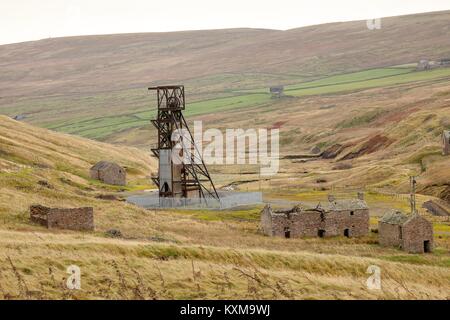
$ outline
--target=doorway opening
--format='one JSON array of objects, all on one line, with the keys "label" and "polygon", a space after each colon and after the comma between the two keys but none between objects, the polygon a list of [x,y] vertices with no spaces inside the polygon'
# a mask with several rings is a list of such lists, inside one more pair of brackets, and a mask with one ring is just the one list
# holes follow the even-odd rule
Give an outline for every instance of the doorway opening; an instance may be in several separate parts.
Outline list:
[{"label": "doorway opening", "polygon": [[346,237],[350,237],[350,230],[349,229],[345,229],[344,232],[344,236]]},{"label": "doorway opening", "polygon": [[431,252],[431,245],[429,240],[425,240],[424,243],[424,252],[427,253]]},{"label": "doorway opening", "polygon": [[322,238],[325,236],[325,230],[320,229],[319,231],[318,229],[318,235],[321,239]]},{"label": "doorway opening", "polygon": [[287,226],[284,230],[285,238],[290,238],[291,234],[290,236],[290,230]]}]

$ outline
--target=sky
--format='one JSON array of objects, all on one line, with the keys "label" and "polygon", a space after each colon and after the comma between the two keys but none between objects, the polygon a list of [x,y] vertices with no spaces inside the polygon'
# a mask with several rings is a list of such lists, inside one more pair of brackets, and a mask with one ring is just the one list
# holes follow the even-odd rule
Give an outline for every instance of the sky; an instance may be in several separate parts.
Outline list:
[{"label": "sky", "polygon": [[372,19],[405,14],[445,10],[450,10],[450,0],[274,0],[270,1],[262,0],[125,0],[0,0],[0,44],[13,43],[55,37],[82,35],[143,32],[157,32],[189,30],[233,28],[243,27],[275,29],[283,30],[305,26],[330,22]]}]

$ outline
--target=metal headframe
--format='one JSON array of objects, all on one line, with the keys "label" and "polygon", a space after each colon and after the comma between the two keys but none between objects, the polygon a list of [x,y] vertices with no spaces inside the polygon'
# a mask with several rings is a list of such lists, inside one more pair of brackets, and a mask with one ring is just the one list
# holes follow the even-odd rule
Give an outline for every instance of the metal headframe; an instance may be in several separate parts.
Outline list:
[{"label": "metal headframe", "polygon": [[[204,161],[182,112],[185,108],[185,101],[184,86],[180,85],[164,86],[150,87],[149,90],[153,90],[157,92],[157,102],[158,106],[157,115],[157,119],[151,121],[158,130],[158,143],[157,147],[152,149],[153,154],[159,159],[160,157],[160,150],[165,149],[173,150],[176,144],[180,142],[183,156],[190,158],[190,161],[183,161],[181,179],[182,197],[188,197],[188,192],[198,190],[200,198],[206,201],[208,197],[220,200],[217,192],[206,165]],[[176,195],[164,191],[160,184],[159,177],[151,177],[159,189],[160,197],[172,197]],[[183,128],[187,134],[182,135],[177,142],[172,141],[172,135],[176,130],[180,132]],[[174,190],[173,185],[170,190]]]}]

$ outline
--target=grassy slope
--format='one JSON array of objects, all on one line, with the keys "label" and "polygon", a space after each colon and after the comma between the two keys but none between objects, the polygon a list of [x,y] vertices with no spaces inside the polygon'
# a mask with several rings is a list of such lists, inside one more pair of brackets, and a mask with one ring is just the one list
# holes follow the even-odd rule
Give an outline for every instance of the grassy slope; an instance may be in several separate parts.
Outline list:
[{"label": "grassy slope", "polygon": [[343,81],[337,77],[332,77],[329,79],[325,79],[324,84],[312,85],[307,85],[309,84],[288,89],[286,93],[296,96],[323,94],[327,94],[365,89],[371,88],[392,86],[400,84],[420,81],[424,81],[444,78],[448,78],[450,75],[450,69],[438,69],[427,72],[414,72],[410,70],[406,72],[400,71],[389,73],[390,69],[376,70],[378,71],[382,71],[380,75],[376,73],[368,72],[373,77],[360,78],[361,72],[354,74],[354,78],[350,75],[345,75],[342,77],[348,81]]},{"label": "grassy slope", "polygon": [[137,88],[156,81],[206,79],[209,84],[235,82],[235,86],[242,88],[238,74],[252,74],[256,80],[260,79],[269,80],[291,76],[306,77],[348,72],[384,66],[416,62],[424,56],[436,59],[450,53],[442,44],[446,42],[449,11],[388,18],[383,18],[383,29],[375,31],[368,30],[365,21],[327,24],[283,31],[269,30],[241,29],[95,36],[60,38],[4,46],[0,46],[0,57],[2,61],[1,96],[17,96],[18,91],[27,95],[109,91],[119,88]]},{"label": "grassy slope", "polygon": [[[286,87],[286,94],[292,96],[307,96],[323,94],[336,94],[378,87],[393,86],[406,83],[439,79],[444,79],[450,77],[450,68],[435,70],[427,72],[415,72],[410,68],[382,68],[329,77],[319,80],[305,82],[301,84]],[[154,106],[150,107],[147,106],[132,112],[123,112],[118,115],[106,115],[94,118],[80,115],[76,118],[71,120],[54,121],[42,124],[46,127],[58,131],[74,134],[93,139],[106,140],[119,135],[126,136],[129,129],[142,127],[149,124],[149,120],[155,117],[155,111]],[[210,113],[228,111],[252,107],[264,108],[275,105],[266,89],[262,88],[257,90],[239,91],[230,92],[235,96],[215,98],[189,103],[185,115],[189,117],[202,115]],[[138,99],[142,99],[142,92],[133,91]],[[47,101],[50,105],[55,104],[58,99],[54,101]],[[98,101],[94,100],[89,103],[94,106]]]},{"label": "grassy slope", "polygon": [[[243,89],[260,90],[276,83],[291,85],[291,95],[322,94],[392,84],[381,80],[366,80],[406,70],[378,68],[415,62],[424,57],[437,59],[450,54],[446,44],[449,12],[439,12],[383,19],[383,29],[375,31],[368,30],[363,21],[329,24],[285,31],[244,29],[148,34],[137,34],[60,38],[4,46],[0,46],[0,107],[3,114],[12,115],[25,113],[29,122],[85,136],[114,142],[120,136],[115,133],[120,131],[123,139],[133,143],[127,135],[129,130],[146,124],[141,113],[149,110],[150,98],[145,89],[148,85],[179,81],[186,85],[189,102],[200,102],[192,105],[195,114],[257,104],[266,104],[268,96],[245,96],[211,100],[233,96]],[[392,76],[393,84],[411,80],[405,78]],[[375,69],[358,75],[348,73],[367,69]],[[314,83],[304,81],[327,78]],[[211,106],[205,108],[206,100],[210,100]],[[349,74],[344,76],[330,77],[337,74]],[[358,84],[350,85],[358,79]]]},{"label": "grassy slope", "polygon": [[101,160],[109,160],[114,161],[128,168],[131,175],[131,181],[149,174],[150,170],[150,165],[154,166],[154,161],[145,153],[135,148],[112,146],[98,142],[83,139],[68,135],[60,134],[44,129],[36,128],[10,119],[4,116],[0,116],[0,141],[2,160],[2,166],[11,166],[19,170],[18,164],[23,165],[25,169],[57,170],[70,174],[76,174],[79,178],[88,179],[88,170],[92,165]]},{"label": "grassy slope", "polygon": [[[440,154],[441,136],[442,130],[450,127],[450,115],[448,106],[450,89],[448,78],[432,78],[437,74],[448,74],[450,68],[421,73],[407,73],[412,77],[419,77],[423,80],[395,85],[390,85],[364,90],[358,90],[333,94],[288,98],[274,101],[272,106],[199,116],[198,119],[205,119],[206,126],[216,128],[239,127],[244,128],[248,126],[248,118],[251,113],[252,125],[256,127],[269,127],[275,124],[281,125],[281,155],[295,155],[308,154],[313,146],[318,146],[324,150],[336,143],[347,146],[335,159],[304,162],[295,160],[281,159],[279,175],[262,181],[262,187],[268,190],[286,187],[295,187],[299,189],[360,188],[385,188],[392,192],[407,192],[408,175],[415,174],[421,177],[419,184],[423,190],[436,183],[437,188],[427,190],[428,194],[441,196],[443,186],[448,185],[449,178],[445,169],[449,163],[449,158]],[[219,168],[214,168],[230,181],[249,180],[258,180],[257,167],[245,169],[239,168]],[[259,188],[258,181],[241,184],[242,190]],[[371,139],[378,136],[387,139],[387,144],[378,146]],[[355,154],[353,159],[344,160],[348,154]],[[376,147],[363,153],[367,145]],[[240,175],[237,170],[244,170],[245,175]],[[325,183],[316,182],[325,179]]]},{"label": "grassy slope", "polygon": [[[122,115],[97,118],[92,119],[59,122],[45,125],[45,127],[58,131],[74,134],[94,139],[106,139],[110,136],[126,129],[141,127],[149,124],[149,120],[155,118],[155,107],[143,109],[134,113],[122,114]],[[247,107],[264,105],[270,102],[270,96],[266,94],[251,94],[205,100],[197,102],[189,103],[187,110],[184,114],[188,117],[205,114],[213,112],[220,112]]]},{"label": "grassy slope", "polygon": [[[159,74],[186,80],[188,95],[190,118],[203,119],[209,127],[247,127],[251,118],[253,126],[267,127],[281,119],[282,154],[308,153],[312,146],[327,147],[335,143],[347,144],[346,150],[335,159],[298,163],[282,159],[280,174],[262,182],[247,182],[239,186],[242,190],[263,188],[269,196],[295,201],[322,201],[330,188],[364,188],[407,192],[407,175],[420,174],[419,186],[423,192],[439,196],[449,179],[449,159],[439,155],[439,134],[443,128],[450,128],[448,69],[420,73],[410,72],[411,65],[400,68],[378,68],[416,60],[424,56],[439,58],[448,52],[443,39],[448,21],[448,13],[388,19],[383,24],[383,33],[369,33],[358,23],[328,25],[284,32],[244,30],[158,35],[137,35],[71,38],[0,47],[2,61],[0,109],[6,114],[29,113],[28,121],[44,124],[57,130],[123,143],[147,146],[154,132],[147,124],[152,112],[145,86],[157,80]],[[409,255],[395,249],[378,248],[374,234],[362,239],[271,239],[258,234],[257,208],[223,212],[160,212],[146,211],[124,203],[98,200],[95,195],[120,191],[88,179],[86,170],[96,161],[107,158],[127,166],[131,172],[128,190],[148,189],[148,175],[155,167],[147,155],[139,150],[114,146],[50,132],[0,117],[0,294],[5,298],[220,298],[448,298],[449,276],[449,222],[435,221],[437,251],[431,255]],[[27,209],[31,202],[57,206],[94,206],[97,231],[91,233],[47,230],[29,223]],[[372,192],[368,199],[376,216],[391,207],[407,209],[405,196],[387,196]],[[259,179],[254,168],[230,168],[212,169],[221,184],[236,180]],[[82,292],[72,292],[63,289],[66,267],[71,264],[81,265],[83,274]],[[376,134],[388,137],[391,144],[350,160],[341,160],[346,154],[360,152],[366,142]],[[366,270],[371,263],[382,267],[383,292],[365,290]],[[262,88],[275,82],[292,84],[287,91],[293,98],[270,101]],[[109,239],[104,233],[111,228],[121,229],[125,239]],[[262,46],[268,48],[264,62],[249,54]],[[168,50],[174,54],[161,61],[150,57],[165,56]],[[300,45],[284,52],[278,50],[294,43]],[[49,182],[54,188],[39,185],[40,179]],[[389,40],[386,46],[373,48],[375,44]],[[323,39],[319,48],[310,39]],[[341,58],[330,59],[328,51]],[[373,68],[356,74],[347,72]],[[400,37],[413,47],[407,49]]]},{"label": "grassy slope", "polygon": [[[448,298],[449,263],[448,240],[436,238],[438,249],[431,255],[408,255],[394,249],[377,247],[375,234],[361,239],[281,239],[264,237],[258,231],[257,209],[245,209],[229,212],[186,212],[146,211],[122,202],[97,200],[95,194],[118,191],[85,178],[89,165],[100,158],[112,159],[133,168],[130,188],[146,187],[144,175],[153,168],[146,155],[138,150],[113,146],[50,132],[0,117],[0,222],[0,297],[5,299],[22,298],[143,298],[152,299],[185,298],[205,299],[220,298],[332,299],[377,298],[407,299],[422,298]],[[46,229],[29,222],[27,209],[30,204],[35,202],[58,206],[94,206],[96,232],[76,232]],[[382,268],[383,290],[379,292],[366,290],[365,283],[367,266],[375,264]],[[82,291],[71,291],[64,289],[67,265],[80,265],[82,272]],[[121,230],[124,238],[114,239],[106,237],[105,232],[112,228]],[[53,185],[51,189],[41,186],[37,182],[44,179]]]},{"label": "grassy slope", "polygon": [[[286,94],[295,93],[301,97],[280,100],[272,99],[261,93],[242,93],[237,97],[220,98],[189,104],[187,114],[191,119],[204,119],[206,126],[219,128],[236,127],[248,128],[248,118],[252,118],[253,126],[262,127],[271,126],[275,119],[283,119],[283,112],[288,112],[289,116],[281,127],[281,151],[292,153],[301,148],[305,154],[314,146],[319,146],[323,149],[335,143],[348,144],[348,148],[339,156],[337,160],[352,152],[359,152],[366,142],[377,133],[389,138],[390,144],[371,154],[345,162],[352,170],[335,170],[337,161],[332,160],[320,168],[312,164],[294,164],[290,161],[282,161],[282,168],[288,176],[295,174],[294,184],[301,178],[300,188],[328,188],[332,186],[348,186],[385,187],[393,191],[405,191],[407,176],[413,173],[423,175],[423,190],[432,195],[441,196],[448,181],[446,174],[433,173],[440,160],[440,167],[448,162],[439,155],[440,135],[442,129],[448,128],[448,80],[450,68],[417,73],[406,67],[373,70],[326,78],[295,87]],[[127,115],[93,120],[53,127],[57,130],[99,138],[109,135],[111,140],[125,144],[136,144],[146,146],[154,139],[154,129],[146,123],[154,111],[144,111]],[[236,180],[258,179],[258,174],[241,176],[224,168],[218,168],[213,172],[221,185]],[[291,185],[284,174],[270,179],[282,181],[278,187]],[[328,183],[320,185],[315,182],[325,176]],[[423,157],[428,164],[428,168],[423,168]],[[260,187],[251,183],[246,185],[250,188]],[[301,170],[311,173],[298,175]],[[432,189],[427,186],[438,184]],[[129,130],[133,125],[139,128]],[[217,176],[220,172],[225,179]]]}]

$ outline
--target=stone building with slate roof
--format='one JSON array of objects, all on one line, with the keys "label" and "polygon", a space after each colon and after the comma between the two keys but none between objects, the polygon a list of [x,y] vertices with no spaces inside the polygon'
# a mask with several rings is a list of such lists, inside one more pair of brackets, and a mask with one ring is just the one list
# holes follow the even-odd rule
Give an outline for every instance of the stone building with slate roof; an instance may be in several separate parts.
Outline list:
[{"label": "stone building with slate roof", "polygon": [[393,210],[385,214],[379,222],[378,230],[380,246],[394,246],[410,253],[418,253],[431,252],[433,249],[433,230],[432,223],[417,214],[413,214],[407,215],[401,212]]},{"label": "stone building with slate roof", "polygon": [[92,179],[99,180],[107,184],[116,185],[126,185],[126,170],[122,167],[117,164],[110,162],[105,161],[101,161],[96,164],[90,169],[90,175]]},{"label": "stone building with slate roof", "polygon": [[278,86],[273,86],[269,88],[269,92],[271,93],[272,97],[280,98],[284,93],[284,86],[280,86],[282,85]]},{"label": "stone building with slate roof", "polygon": [[264,234],[270,236],[276,236],[288,238],[307,237],[322,237],[339,236],[354,237],[367,235],[369,231],[369,209],[361,193],[357,199],[351,199],[337,200],[333,197],[329,195],[329,200],[327,204],[323,205],[319,204],[316,208],[307,208],[299,205],[289,210],[272,210],[271,206],[267,204],[261,213],[261,228]]}]

